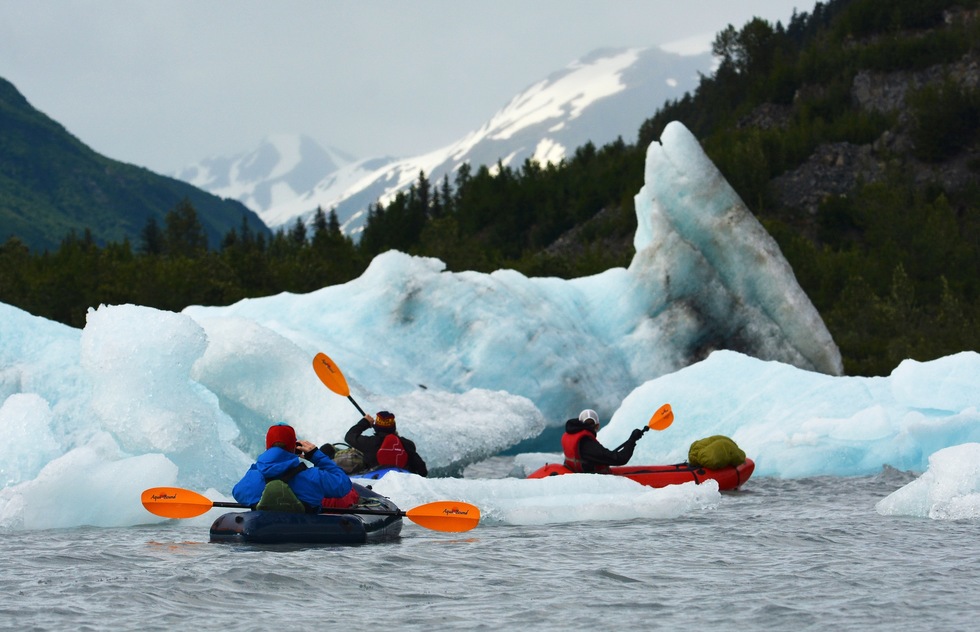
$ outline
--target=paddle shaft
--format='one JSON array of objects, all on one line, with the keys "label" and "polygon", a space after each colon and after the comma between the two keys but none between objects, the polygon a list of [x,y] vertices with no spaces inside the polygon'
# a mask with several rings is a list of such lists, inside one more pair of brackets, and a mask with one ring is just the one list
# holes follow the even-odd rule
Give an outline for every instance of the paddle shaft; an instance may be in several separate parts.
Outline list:
[{"label": "paddle shaft", "polygon": [[349,400],[362,415],[362,416],[366,416],[366,415],[365,411],[361,408],[351,395],[347,396]]},{"label": "paddle shaft", "polygon": [[[406,512],[398,510],[379,510],[351,508],[324,508],[319,513],[338,514],[356,514],[379,515],[390,515],[404,517],[408,516]],[[254,507],[246,504],[229,502],[215,501],[211,502],[212,507],[221,508],[229,508],[254,509]]]},{"label": "paddle shaft", "polygon": [[227,502],[216,501],[212,501],[212,507],[235,508],[252,509],[252,506],[239,503]]}]

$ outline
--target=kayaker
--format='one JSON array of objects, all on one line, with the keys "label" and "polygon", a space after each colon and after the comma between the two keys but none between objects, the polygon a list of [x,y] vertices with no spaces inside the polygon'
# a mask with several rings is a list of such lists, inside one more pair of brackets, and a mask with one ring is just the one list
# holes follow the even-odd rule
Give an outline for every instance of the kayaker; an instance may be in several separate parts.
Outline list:
[{"label": "kayaker", "polygon": [[609,473],[609,467],[626,465],[633,455],[636,443],[643,434],[641,429],[634,430],[627,441],[613,450],[607,449],[595,438],[600,425],[598,414],[592,408],[581,411],[579,417],[567,420],[564,433],[561,440],[563,450],[565,457],[564,465],[573,472],[584,473]]},{"label": "kayaker", "polygon": [[[423,477],[427,476],[427,465],[418,453],[414,442],[399,434],[396,428],[395,415],[389,411],[381,410],[374,416],[366,414],[346,432],[345,440],[347,444],[363,453],[367,470],[383,467],[398,467]],[[364,433],[372,427],[375,433],[365,436]],[[397,445],[390,444],[401,444],[401,451]]]},{"label": "kayaker", "polygon": [[[295,431],[291,426],[281,423],[268,428],[266,439],[266,449],[233,488],[232,493],[237,502],[252,506],[258,505],[269,482],[276,480],[285,482],[308,512],[316,512],[325,507],[349,507],[356,503],[358,496],[347,474],[315,445],[308,441],[297,441]],[[300,455],[314,466],[310,468],[300,460]]]}]

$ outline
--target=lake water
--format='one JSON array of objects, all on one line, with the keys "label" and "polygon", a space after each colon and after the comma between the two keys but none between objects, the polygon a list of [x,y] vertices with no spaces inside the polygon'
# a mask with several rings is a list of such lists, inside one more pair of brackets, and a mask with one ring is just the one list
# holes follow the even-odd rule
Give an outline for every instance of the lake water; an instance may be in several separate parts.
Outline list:
[{"label": "lake water", "polygon": [[909,475],[889,470],[875,477],[786,480],[755,478],[711,509],[677,519],[570,523],[536,527],[489,524],[459,535],[430,531],[406,520],[399,541],[354,547],[210,545],[206,528],[176,521],[148,527],[5,532],[0,540],[0,628],[14,630],[170,630],[191,628],[240,630],[295,629],[483,629],[566,630],[570,629],[775,630],[972,630],[980,611],[980,522],[880,517],[873,504],[912,479]]}]

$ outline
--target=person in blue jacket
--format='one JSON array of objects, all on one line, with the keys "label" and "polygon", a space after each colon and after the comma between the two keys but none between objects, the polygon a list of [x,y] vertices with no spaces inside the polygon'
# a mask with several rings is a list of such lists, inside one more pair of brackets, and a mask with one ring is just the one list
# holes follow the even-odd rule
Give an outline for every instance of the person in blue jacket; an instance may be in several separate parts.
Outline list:
[{"label": "person in blue jacket", "polygon": [[[357,494],[348,475],[315,445],[308,441],[297,441],[294,428],[286,424],[277,424],[269,427],[266,438],[266,449],[233,488],[232,493],[236,501],[253,507],[258,504],[268,481],[283,480],[303,504],[308,512],[316,512],[325,507],[349,507],[357,501]],[[298,454],[314,466],[309,467],[301,461]]]}]

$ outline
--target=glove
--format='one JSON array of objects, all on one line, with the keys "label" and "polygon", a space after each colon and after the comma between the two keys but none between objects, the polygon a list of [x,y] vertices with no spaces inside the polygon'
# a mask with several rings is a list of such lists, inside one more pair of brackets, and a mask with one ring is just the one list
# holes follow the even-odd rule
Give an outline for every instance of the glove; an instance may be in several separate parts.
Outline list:
[{"label": "glove", "polygon": [[635,444],[643,435],[643,430],[639,429],[632,430],[629,440],[630,442]]},{"label": "glove", "polygon": [[314,448],[314,449],[303,453],[302,456],[305,459],[312,462],[313,460],[313,455],[320,449],[318,448]]}]

